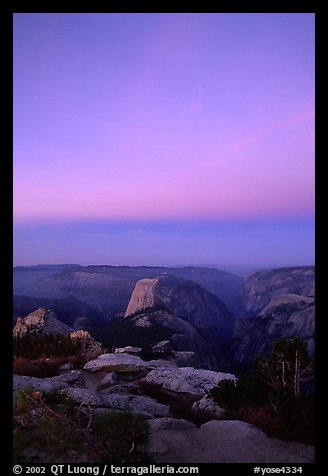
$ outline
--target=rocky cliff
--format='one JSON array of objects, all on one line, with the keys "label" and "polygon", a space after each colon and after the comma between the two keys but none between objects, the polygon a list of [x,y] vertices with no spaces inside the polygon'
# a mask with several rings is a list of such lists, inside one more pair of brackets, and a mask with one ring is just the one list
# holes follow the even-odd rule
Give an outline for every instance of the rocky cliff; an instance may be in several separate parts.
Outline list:
[{"label": "rocky cliff", "polygon": [[69,336],[71,341],[79,343],[79,352],[83,357],[88,359],[95,358],[107,349],[101,343],[94,340],[89,332],[85,330],[78,330],[74,331],[69,327],[57,319],[56,314],[51,310],[43,308],[39,308],[25,317],[19,317],[13,330],[13,338],[41,336],[51,334],[56,334],[65,336]]},{"label": "rocky cliff", "polygon": [[[45,307],[56,310],[57,315],[72,328],[75,321],[71,318],[84,317],[93,320],[101,319],[103,324],[117,315],[126,311],[132,292],[137,281],[146,278],[157,279],[166,275],[171,275],[192,282],[213,294],[226,304],[230,308],[234,303],[242,282],[242,277],[217,269],[188,267],[170,268],[156,267],[102,266],[56,265],[21,267],[14,268],[14,317],[25,314],[38,307]],[[34,298],[34,302],[28,302],[28,298]]]},{"label": "rocky cliff", "polygon": [[139,280],[136,284],[131,297],[126,311],[125,316],[131,315],[148,308],[160,307],[164,307],[164,304],[159,294],[159,290],[158,279],[146,279]]},{"label": "rocky cliff", "polygon": [[[179,368],[164,360],[145,361],[136,355],[106,353],[87,363],[82,370],[75,370],[50,378],[39,378],[20,375],[14,375],[13,381],[14,399],[19,389],[28,387],[44,394],[57,392],[58,398],[62,397],[64,403],[66,397],[70,398],[70,412],[80,409],[89,411],[92,416],[109,415],[113,412],[128,411],[147,420],[150,428],[150,454],[157,463],[255,463],[262,462],[274,464],[280,463],[297,464],[314,462],[314,447],[300,443],[283,441],[267,437],[264,432],[245,422],[227,419],[224,409],[212,404],[211,410],[206,392],[223,380],[235,380],[234,375],[189,367]],[[27,445],[26,452],[28,462],[34,462],[37,457],[42,463],[67,462],[67,456],[45,441],[43,451],[40,456]],[[86,439],[81,446],[81,452],[75,451],[70,452],[70,462],[75,463],[85,462]],[[38,424],[43,413],[35,411],[33,415],[33,423]],[[193,422],[198,421],[198,427]]]},{"label": "rocky cliff", "polygon": [[314,339],[315,327],[315,301],[314,297],[301,296],[291,294],[274,297],[260,313],[255,317],[247,319],[236,319],[231,349],[234,361],[240,363],[250,362],[256,355],[264,355],[270,353],[272,343],[283,336],[290,338],[298,336],[307,342],[310,354],[313,355],[315,343]]},{"label": "rocky cliff", "polygon": [[269,303],[272,298],[282,295],[291,294],[306,296],[314,296],[315,292],[315,271],[314,266],[283,268],[270,270],[260,271],[251,274],[246,277],[238,298],[238,317],[253,317],[263,310],[265,306]]},{"label": "rocky cliff", "polygon": [[69,335],[72,330],[69,326],[61,322],[53,311],[44,308],[40,308],[24,317],[18,317],[13,332],[13,337],[22,337],[28,334],[30,335],[33,334],[39,335],[46,334],[56,334]]},{"label": "rocky cliff", "polygon": [[51,309],[57,316],[60,321],[75,329],[84,328],[91,328],[101,324],[102,318],[93,307],[82,301],[72,296],[57,299],[53,298],[39,298],[21,295],[14,295],[13,300],[13,324],[15,324],[17,317],[31,313],[36,309],[41,308]]},{"label": "rocky cliff", "polygon": [[165,309],[182,319],[189,322],[192,326],[206,334],[213,335],[219,342],[223,342],[231,336],[234,322],[234,317],[222,301],[215,296],[194,283],[183,279],[168,275],[164,275],[157,279],[145,279],[138,281],[132,294],[125,316],[138,312],[143,309],[154,307]]},{"label": "rocky cliff", "polygon": [[137,282],[132,294],[124,316],[112,320],[104,327],[94,330],[92,334],[97,340],[101,340],[108,349],[129,345],[139,346],[148,354],[162,354],[169,355],[185,365],[192,365],[205,368],[215,368],[226,366],[226,361],[220,348],[218,336],[222,337],[228,326],[232,327],[232,316],[225,306],[213,295],[204,290],[195,284],[179,278],[166,275],[156,279],[145,278]]},{"label": "rocky cliff", "polygon": [[71,341],[79,342],[81,349],[81,354],[85,356],[85,357],[89,359],[97,357],[104,352],[106,348],[99,342],[93,339],[89,332],[84,330],[78,330],[70,333],[70,337]]},{"label": "rocky cliff", "polygon": [[156,308],[148,308],[122,318],[117,318],[113,320],[107,325],[93,331],[93,335],[96,340],[101,340],[108,349],[130,345],[141,347],[143,352],[148,355],[162,355],[166,358],[171,358],[179,363],[184,362],[183,365],[193,365],[199,368],[209,368],[214,369],[225,366],[225,361],[218,345],[214,340],[209,337],[205,337],[189,322],[176,316],[168,310]]}]

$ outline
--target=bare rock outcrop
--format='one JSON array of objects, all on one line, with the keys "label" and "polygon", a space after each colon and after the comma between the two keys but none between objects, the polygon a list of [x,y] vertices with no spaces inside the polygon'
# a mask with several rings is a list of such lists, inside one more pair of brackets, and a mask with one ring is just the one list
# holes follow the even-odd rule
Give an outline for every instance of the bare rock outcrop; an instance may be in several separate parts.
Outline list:
[{"label": "bare rock outcrop", "polygon": [[235,376],[231,374],[201,369],[197,369],[190,367],[183,367],[185,368],[169,369],[162,369],[152,370],[143,380],[144,383],[152,385],[160,386],[165,390],[176,393],[185,393],[196,396],[203,397],[208,389],[209,390],[218,384],[221,380],[228,379],[234,380]]},{"label": "bare rock outcrop", "polygon": [[148,423],[152,431],[163,430],[163,429],[170,430],[174,430],[178,431],[183,430],[190,428],[195,428],[196,426],[195,424],[187,420],[175,418],[165,417],[161,417],[163,418],[159,418],[148,420]]},{"label": "bare rock outcrop", "polygon": [[214,334],[217,339],[224,341],[226,338],[231,336],[233,326],[234,318],[230,311],[220,299],[194,283],[177,277],[165,274],[155,279],[141,279],[136,284],[124,317],[126,317],[137,314],[144,310],[155,309],[163,309],[191,324],[196,330],[206,331],[209,335]]},{"label": "bare rock outcrop", "polygon": [[193,403],[192,407],[191,408],[195,413],[199,413],[199,412],[205,415],[214,419],[219,419],[223,416],[225,412],[223,408],[216,404],[212,398],[206,395],[199,400]]},{"label": "bare rock outcrop", "polygon": [[158,463],[283,463],[291,464],[314,463],[314,447],[294,442],[286,442],[267,437],[264,432],[247,423],[236,420],[216,421],[212,420],[204,424],[199,428],[188,428],[177,431],[173,429],[163,429],[156,427],[151,430],[150,445],[150,452]]},{"label": "bare rock outcrop", "polygon": [[239,317],[252,317],[258,315],[273,298],[287,294],[291,294],[303,296],[314,296],[315,292],[315,270],[314,266],[306,266],[302,267],[276,268],[278,269],[259,271],[246,276],[238,298]]},{"label": "bare rock outcrop", "polygon": [[120,353],[118,354],[124,353],[128,354],[137,355],[141,353],[142,350],[143,349],[139,347],[127,346],[122,348],[117,348],[115,349],[115,353]]},{"label": "bare rock outcrop", "polygon": [[63,375],[53,377],[49,378],[40,378],[27,376],[17,375],[13,375],[13,390],[14,392],[20,389],[25,388],[37,389],[43,392],[51,392],[74,386],[75,385],[81,385],[83,381],[82,375],[82,371],[71,371],[70,373]]},{"label": "bare rock outcrop", "polygon": [[117,382],[118,378],[116,373],[114,372],[110,372],[106,374],[100,382],[97,387],[97,390],[101,390],[114,386]]},{"label": "bare rock outcrop", "polygon": [[56,334],[60,334],[65,336],[69,335],[72,330],[70,327],[63,323],[59,320],[54,312],[48,309],[44,308],[40,308],[24,317],[18,317],[13,332],[13,337],[23,337],[27,335],[35,335]]},{"label": "bare rock outcrop", "polygon": [[158,279],[149,279],[145,278],[138,281],[135,286],[128,306],[126,311],[125,316],[128,316],[136,313],[144,309],[152,308],[157,307],[163,307],[164,303],[159,296],[159,290]]},{"label": "bare rock outcrop", "polygon": [[141,413],[145,412],[150,415],[164,417],[169,414],[169,407],[159,403],[155,400],[147,396],[119,394],[105,394],[83,388],[67,388],[62,392],[78,404],[83,403],[95,407],[107,408],[124,411],[129,411],[137,413]]},{"label": "bare rock outcrop", "polygon": [[282,337],[292,338],[296,336],[307,342],[310,355],[314,355],[315,347],[315,297],[297,296],[290,294],[285,295],[274,297],[256,317],[236,320],[231,347],[233,357],[236,362],[244,364],[253,360],[255,356],[270,354],[272,343]]},{"label": "bare rock outcrop", "polygon": [[125,373],[138,372],[149,369],[149,364],[137,356],[128,354],[123,354],[107,353],[101,355],[96,359],[89,361],[84,367],[84,369],[91,372],[95,372],[101,370],[105,370],[109,372]]},{"label": "bare rock outcrop", "polygon": [[159,368],[177,368],[178,366],[176,362],[174,361],[159,359],[155,360],[152,360],[148,361],[149,366],[154,369]]},{"label": "bare rock outcrop", "polygon": [[105,347],[101,343],[94,340],[89,332],[84,330],[78,330],[70,333],[70,338],[74,343],[74,341],[79,343],[81,347],[81,353],[88,359],[95,359],[105,351]]}]

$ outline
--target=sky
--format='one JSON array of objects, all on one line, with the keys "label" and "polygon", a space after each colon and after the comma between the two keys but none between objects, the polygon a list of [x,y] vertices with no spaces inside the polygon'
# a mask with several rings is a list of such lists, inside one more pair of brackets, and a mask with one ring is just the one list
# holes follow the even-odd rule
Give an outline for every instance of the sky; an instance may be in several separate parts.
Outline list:
[{"label": "sky", "polygon": [[314,264],[314,14],[73,14],[20,14],[14,16],[14,265],[63,263],[129,265],[181,265],[186,264],[280,266]]}]

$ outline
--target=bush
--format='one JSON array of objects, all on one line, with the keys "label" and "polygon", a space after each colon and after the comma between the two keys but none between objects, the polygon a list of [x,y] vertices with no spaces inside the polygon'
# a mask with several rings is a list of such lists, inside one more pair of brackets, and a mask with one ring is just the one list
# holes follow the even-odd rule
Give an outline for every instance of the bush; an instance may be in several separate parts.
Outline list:
[{"label": "bush", "polygon": [[265,405],[259,408],[253,406],[249,404],[239,407],[236,413],[237,418],[243,421],[245,421],[265,431],[268,435],[276,437],[280,437],[284,435],[285,423],[285,419],[275,413],[271,405]]},{"label": "bush", "polygon": [[71,339],[70,336],[64,336],[56,334],[48,334],[46,335],[30,335],[22,337],[17,337],[13,339],[14,352],[13,369],[14,374],[31,376],[42,378],[52,377],[58,374],[59,368],[62,364],[69,362],[73,364],[73,368],[81,368],[87,360],[87,356],[84,355],[83,345],[80,341]]},{"label": "bush", "polygon": [[270,357],[256,357],[255,362],[258,373],[269,388],[275,393],[287,398],[291,397],[297,400],[300,397],[302,384],[313,379],[313,374],[314,362],[309,358],[308,353],[307,344],[298,337],[289,340],[283,337],[272,344],[272,351]]},{"label": "bush", "polygon": [[95,417],[91,407],[82,404],[77,408],[73,401],[59,393],[45,394],[38,390],[32,390],[22,389],[17,395],[14,401],[14,463],[45,463],[72,462],[89,463],[138,464],[151,462],[147,452],[148,438],[148,423],[140,416],[134,416],[127,412],[111,412],[100,417]]},{"label": "bush", "polygon": [[208,396],[212,397],[218,404],[231,410],[236,410],[242,406],[245,405],[251,404],[257,408],[264,404],[267,400],[268,396],[268,388],[257,374],[241,376],[236,382],[232,380],[223,380],[214,388],[206,392]]},{"label": "bush", "polygon": [[207,393],[218,404],[222,406],[235,417],[253,424],[259,427],[271,436],[278,436],[288,440],[292,439],[307,443],[314,444],[314,398],[302,393],[302,383],[312,380],[314,364],[308,356],[306,343],[296,337],[290,340],[283,338],[272,344],[272,352],[270,357],[255,358],[255,373],[248,375],[242,376],[235,382],[228,380],[223,380]]},{"label": "bush", "polygon": [[127,412],[110,412],[100,417],[96,418],[92,425],[92,431],[98,442],[97,444],[98,452],[102,461],[114,464],[138,464],[152,462],[147,452],[147,448],[149,441],[148,425],[144,418],[139,415],[132,415]]},{"label": "bush", "polygon": [[234,415],[239,419],[255,425],[264,431],[270,436],[280,438],[289,441],[298,441],[307,444],[314,444],[315,440],[314,409],[311,399],[305,398],[297,405],[293,404],[292,407],[281,409],[277,412],[271,404],[267,404],[259,408],[249,405],[240,406]]}]

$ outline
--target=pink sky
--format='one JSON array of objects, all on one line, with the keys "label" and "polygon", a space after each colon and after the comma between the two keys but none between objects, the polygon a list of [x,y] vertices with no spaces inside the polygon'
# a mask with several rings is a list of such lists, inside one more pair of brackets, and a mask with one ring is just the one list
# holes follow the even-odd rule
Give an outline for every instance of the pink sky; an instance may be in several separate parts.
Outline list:
[{"label": "pink sky", "polygon": [[287,220],[309,219],[314,216],[314,14],[16,14],[14,21],[14,221],[19,226],[91,220],[161,221]]}]

